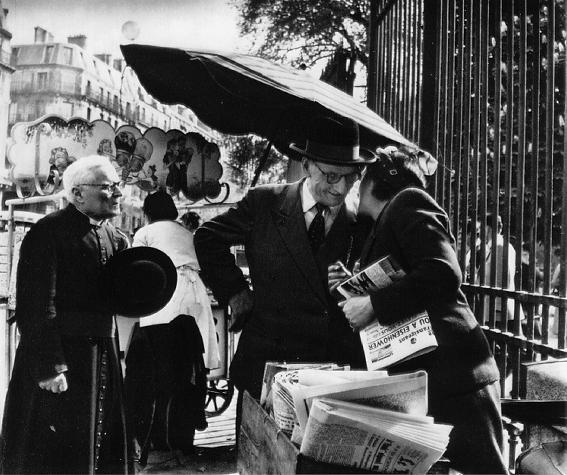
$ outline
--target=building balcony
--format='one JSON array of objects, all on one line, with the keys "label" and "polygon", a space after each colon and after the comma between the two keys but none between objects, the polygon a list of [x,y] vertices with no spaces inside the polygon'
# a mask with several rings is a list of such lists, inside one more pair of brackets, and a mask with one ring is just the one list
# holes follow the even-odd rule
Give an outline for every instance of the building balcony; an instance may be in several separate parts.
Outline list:
[{"label": "building balcony", "polygon": [[30,81],[12,80],[10,88],[12,94],[52,94],[73,95],[78,96],[80,93],[80,89],[76,83],[71,81],[48,81],[42,84],[33,83]]}]

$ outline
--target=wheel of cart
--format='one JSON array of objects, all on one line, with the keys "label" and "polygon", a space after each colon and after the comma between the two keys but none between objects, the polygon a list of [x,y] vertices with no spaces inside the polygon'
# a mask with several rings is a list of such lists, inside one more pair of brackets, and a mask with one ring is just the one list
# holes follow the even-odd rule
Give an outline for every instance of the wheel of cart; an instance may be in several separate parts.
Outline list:
[{"label": "wheel of cart", "polygon": [[223,413],[230,405],[234,392],[234,385],[229,376],[229,367],[235,350],[237,337],[232,333],[228,332],[228,328],[227,319],[229,318],[227,309],[212,302],[213,316],[215,320],[216,331],[219,345],[221,364],[219,368],[212,369],[208,375],[206,400],[205,403],[205,412],[207,417],[217,416]]}]

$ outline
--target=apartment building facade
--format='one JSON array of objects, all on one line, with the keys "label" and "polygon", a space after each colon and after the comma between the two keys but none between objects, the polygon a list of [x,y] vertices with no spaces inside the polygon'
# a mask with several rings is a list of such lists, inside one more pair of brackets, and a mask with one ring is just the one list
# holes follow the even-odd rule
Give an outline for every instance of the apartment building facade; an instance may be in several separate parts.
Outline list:
[{"label": "apartment building facade", "polygon": [[143,132],[152,126],[166,130],[177,129],[185,132],[196,131],[208,138],[215,136],[214,131],[198,120],[194,113],[184,106],[169,106],[158,103],[144,91],[134,73],[124,66],[123,60],[107,54],[93,54],[88,51],[86,35],[69,36],[66,43],[54,42],[52,34],[36,26],[34,43],[13,45],[10,64],[15,70],[10,87],[10,104],[8,122],[9,127],[18,122],[35,120],[45,115],[58,115],[64,118],[80,117],[89,121],[100,119],[107,121],[116,129],[122,125],[134,125]]}]

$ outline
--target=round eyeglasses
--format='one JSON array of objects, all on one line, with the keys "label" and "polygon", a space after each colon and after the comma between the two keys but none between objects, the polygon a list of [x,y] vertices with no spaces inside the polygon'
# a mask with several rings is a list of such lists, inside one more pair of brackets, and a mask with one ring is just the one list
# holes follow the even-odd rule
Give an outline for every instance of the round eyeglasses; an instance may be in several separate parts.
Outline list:
[{"label": "round eyeglasses", "polygon": [[346,174],[341,174],[333,172],[326,172],[321,169],[315,162],[314,164],[316,167],[325,177],[328,184],[335,184],[339,183],[342,178],[344,178],[346,183],[350,185],[354,184],[357,180],[361,179],[362,173],[361,171],[357,171]]},{"label": "round eyeglasses", "polygon": [[122,190],[124,187],[124,182],[120,181],[116,182],[103,184],[85,183],[79,184],[79,186],[88,186],[97,187],[101,189],[101,191],[108,193],[114,193],[118,190]]}]

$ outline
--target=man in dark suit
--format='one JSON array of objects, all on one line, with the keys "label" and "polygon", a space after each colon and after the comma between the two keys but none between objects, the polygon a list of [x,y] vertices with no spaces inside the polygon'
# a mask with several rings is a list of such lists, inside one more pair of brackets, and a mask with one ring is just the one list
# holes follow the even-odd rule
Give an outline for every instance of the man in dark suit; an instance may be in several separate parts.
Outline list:
[{"label": "man in dark suit", "polygon": [[104,264],[112,255],[128,246],[127,238],[106,220],[120,213],[119,202],[121,195],[117,173],[107,157],[92,156],[79,159],[68,167],[62,178],[70,205],[41,219],[28,232],[22,243],[17,274],[16,321],[21,335],[6,401],[2,432],[0,467],[3,473],[126,473],[132,469],[127,456],[127,443],[116,323],[107,294],[101,290],[100,282]]},{"label": "man in dark suit", "polygon": [[[327,266],[338,260],[348,264],[355,257],[354,215],[345,204],[345,197],[361,175],[364,166],[374,160],[374,155],[359,149],[358,126],[353,121],[328,117],[318,117],[312,123],[305,149],[291,143],[291,148],[302,155],[302,164],[306,177],[292,184],[261,186],[251,189],[236,207],[202,225],[195,233],[195,245],[203,277],[219,301],[230,305],[235,322],[233,330],[242,329],[239,344],[230,369],[230,376],[241,393],[246,390],[259,399],[265,362],[269,360],[295,362],[334,361],[362,367],[364,361],[358,335],[353,334],[327,287]],[[253,291],[249,287],[230,250],[230,246],[244,244]]]}]

